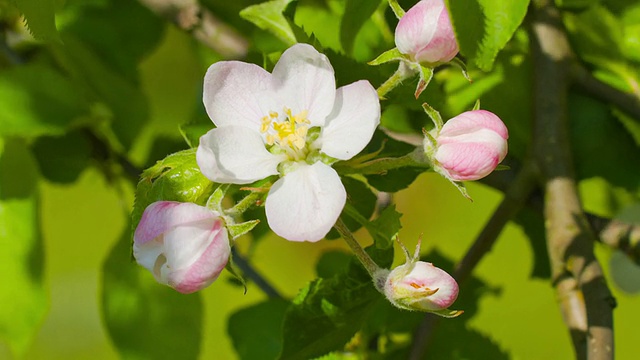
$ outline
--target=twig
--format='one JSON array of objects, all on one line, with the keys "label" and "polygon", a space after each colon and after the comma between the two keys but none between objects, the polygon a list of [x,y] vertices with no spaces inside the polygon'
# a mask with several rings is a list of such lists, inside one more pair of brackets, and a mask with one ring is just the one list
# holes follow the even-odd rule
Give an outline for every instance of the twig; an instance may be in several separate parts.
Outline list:
[{"label": "twig", "polygon": [[[452,275],[461,286],[469,277],[475,267],[480,261],[490,250],[504,227],[518,212],[526,203],[531,193],[535,188],[536,184],[536,175],[532,167],[530,161],[518,174],[513,182],[506,192],[502,201],[492,216],[467,252],[463,259],[459,262]],[[410,359],[421,359],[429,343],[439,318],[429,314],[424,318],[415,334]]]},{"label": "twig", "polygon": [[638,265],[640,265],[640,225],[628,223],[623,221],[607,219],[591,214],[586,214],[588,220],[592,227],[599,235],[599,241],[607,245],[612,248],[619,249]]},{"label": "twig", "polygon": [[158,15],[170,21],[182,30],[190,33],[193,37],[225,58],[242,58],[248,53],[248,41],[229,26],[225,24],[214,16],[211,12],[201,6],[197,0],[138,0],[142,4]]},{"label": "twig", "polygon": [[232,247],[232,257],[235,263],[242,272],[244,276],[251,280],[270,298],[275,299],[283,299],[282,295],[272,286],[266,281],[264,277],[260,275],[242,255],[238,253],[236,247]]},{"label": "twig", "polygon": [[558,12],[550,0],[535,0],[532,7],[533,13],[532,32],[534,65],[534,103],[535,107],[533,140],[534,152],[540,170],[544,191],[544,210],[547,242],[553,281],[565,322],[569,328],[578,359],[613,359],[613,336],[612,297],[603,276],[602,270],[593,253],[593,236],[581,207],[575,183],[568,131],[567,98],[569,85],[568,68],[572,55]]},{"label": "twig", "polygon": [[[621,220],[617,220],[599,216],[585,211],[585,215],[590,227],[597,236],[596,240],[608,246],[613,249],[618,249],[625,253],[631,260],[640,266],[640,225]],[[484,184],[504,193],[509,189],[510,184],[515,181],[515,171],[501,171],[493,173],[489,176],[480,180]],[[542,193],[537,187],[530,195],[528,200],[526,206],[536,212],[543,212],[543,200]],[[522,165],[518,160],[507,157],[506,164],[513,170],[521,169]]]},{"label": "twig", "polygon": [[640,94],[632,94],[621,91],[597,79],[586,69],[580,64],[574,62],[571,67],[572,80],[583,88],[587,92],[601,99],[614,105],[624,112],[633,117],[640,122]]}]

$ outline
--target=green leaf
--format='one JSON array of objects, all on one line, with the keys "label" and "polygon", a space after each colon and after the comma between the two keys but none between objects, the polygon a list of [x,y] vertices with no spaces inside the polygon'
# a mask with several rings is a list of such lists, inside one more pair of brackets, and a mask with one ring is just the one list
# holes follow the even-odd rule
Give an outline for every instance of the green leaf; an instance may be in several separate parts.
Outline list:
[{"label": "green leaf", "polygon": [[635,164],[640,157],[640,148],[635,142],[633,138],[620,122],[612,115],[608,105],[582,95],[572,94],[569,98],[569,110],[571,143],[576,166],[576,174],[578,179],[584,179],[599,176],[607,180],[611,185],[623,187],[629,191],[635,193],[640,189],[640,171],[629,171],[630,164]]},{"label": "green leaf", "polygon": [[63,184],[75,182],[85,168],[91,165],[91,155],[92,149],[91,144],[81,131],[72,131],[62,136],[56,137],[44,136],[38,138],[32,145],[32,150],[39,166],[41,174],[50,181]]},{"label": "green leaf", "polygon": [[[564,17],[566,26],[569,31],[571,41],[574,49],[582,59],[596,66],[597,70],[594,74],[598,79],[605,82],[626,92],[632,93],[636,91],[640,80],[637,69],[630,63],[625,55],[625,36],[622,21],[604,6],[594,6],[578,14],[568,14]],[[633,42],[633,38],[629,39]]]},{"label": "green leaf", "polygon": [[529,4],[529,0],[496,1],[492,0],[479,0],[457,1],[447,0],[447,4],[460,48],[460,52],[482,70],[489,72],[499,51],[503,49],[523,20]]},{"label": "green leaf", "polygon": [[102,313],[105,324],[111,338],[122,358],[129,359],[198,359],[204,317],[201,297],[199,293],[186,295],[181,294],[166,286],[158,284],[148,271],[131,260],[130,235],[126,230],[105,261],[102,283]]},{"label": "green leaf", "polygon": [[195,149],[189,149],[168,156],[143,172],[136,190],[136,196],[132,216],[133,231],[137,225],[145,208],[153,202],[162,200],[169,201],[191,202],[203,205],[213,190],[214,184],[201,174],[195,158]]},{"label": "green leaf", "polygon": [[353,256],[353,255],[344,251],[340,250],[331,250],[323,253],[320,258],[316,264],[316,272],[319,277],[323,278],[328,279],[339,274],[344,272],[347,268]]},{"label": "green leaf", "polygon": [[231,315],[228,322],[228,331],[239,358],[245,360],[254,360],[275,359],[281,350],[282,344],[282,333],[281,331],[283,318],[289,302],[279,299],[271,299],[266,301],[238,311]]},{"label": "green leaf", "polygon": [[381,295],[377,292],[370,281],[356,281],[343,276],[330,279],[319,279],[315,280],[302,289],[287,311],[284,321],[284,339],[283,348],[280,358],[284,360],[309,359],[323,355],[336,350],[340,350],[354,335],[360,328],[367,317],[375,300],[380,299]]},{"label": "green leaf", "polygon": [[31,33],[36,39],[48,41],[60,41],[59,35],[55,23],[55,13],[54,0],[12,0],[16,7],[21,11],[24,16],[27,27]]},{"label": "green leaf", "polygon": [[134,80],[122,75],[108,64],[101,55],[94,52],[85,44],[73,35],[66,33],[63,34],[64,46],[56,46],[52,47],[54,55],[60,64],[75,82],[76,87],[84,90],[92,100],[98,102],[105,109],[99,116],[106,122],[110,122],[109,130],[113,132],[121,145],[127,150],[138,137],[139,133],[149,116],[148,104],[145,96]]},{"label": "green leaf", "polygon": [[24,355],[42,322],[47,309],[47,298],[43,283],[44,269],[44,251],[40,228],[40,217],[37,167],[25,144],[14,140],[7,140],[4,144],[4,150],[0,159],[0,250],[0,271],[5,275],[0,288],[0,339],[5,340],[17,358]]},{"label": "green leaf", "polygon": [[394,238],[402,227],[400,220],[402,214],[397,211],[394,204],[384,209],[375,220],[365,225],[370,234],[374,238],[374,242],[377,248],[382,249],[387,249],[392,247]]},{"label": "green leaf", "polygon": [[624,26],[623,35],[623,51],[625,56],[629,59],[640,63],[640,4],[636,2],[635,6],[629,8],[623,16],[622,21]]},{"label": "green leaf", "polygon": [[293,45],[297,42],[293,31],[288,21],[283,14],[288,4],[293,0],[272,0],[259,4],[250,6],[244,9],[240,12],[240,16],[246,20],[251,22],[263,30],[269,31],[289,46]]},{"label": "green leaf", "polygon": [[340,27],[340,40],[342,47],[347,54],[352,54],[356,36],[366,21],[373,15],[380,3],[380,1],[370,0],[346,0],[345,8]]},{"label": "green leaf", "polygon": [[80,92],[64,77],[52,68],[40,63],[31,63],[27,65],[17,66],[0,72],[0,98],[2,102],[0,109],[0,136],[10,136],[33,137],[44,135],[62,135],[74,119],[88,112],[88,106]]},{"label": "green leaf", "polygon": [[61,26],[62,37],[66,44],[65,36],[71,36],[81,41],[86,47],[99,56],[106,66],[133,82],[138,82],[138,64],[157,47],[163,38],[166,22],[153,13],[139,1],[121,0],[102,0],[97,4],[91,4],[85,0],[67,4],[61,14],[71,20]]}]

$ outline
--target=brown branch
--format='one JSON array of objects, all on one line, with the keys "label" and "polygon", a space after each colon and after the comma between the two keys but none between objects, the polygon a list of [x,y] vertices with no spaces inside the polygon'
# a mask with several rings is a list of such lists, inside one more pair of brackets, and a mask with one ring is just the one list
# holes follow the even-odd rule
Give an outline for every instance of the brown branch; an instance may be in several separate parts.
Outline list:
[{"label": "brown branch", "polygon": [[600,266],[593,253],[593,236],[581,207],[577,191],[569,142],[567,108],[567,97],[569,86],[569,65],[572,60],[572,54],[557,10],[550,0],[535,0],[532,7],[533,19],[532,29],[534,66],[534,103],[535,107],[533,140],[534,152],[540,170],[544,191],[544,210],[547,242],[551,266],[552,278],[565,322],[569,328],[577,359],[613,359],[613,337],[612,296],[607,286]]},{"label": "brown branch", "polygon": [[159,16],[164,18],[175,24],[179,28],[184,31],[189,32],[193,37],[225,58],[232,59],[242,58],[248,53],[248,41],[241,35],[232,28],[221,21],[217,18],[208,10],[200,6],[197,0],[139,0],[140,3],[148,8]]},{"label": "brown branch", "polygon": [[[525,205],[536,185],[536,175],[532,166],[525,166],[519,172],[505,194],[502,201],[463,258],[458,264],[452,275],[461,286],[468,279],[474,269],[480,261],[491,249],[504,227],[518,212]],[[421,359],[431,338],[436,325],[440,318],[431,314],[427,314],[414,334],[414,340],[411,352],[410,359]]]},{"label": "brown branch", "polygon": [[627,93],[619,90],[597,79],[583,66],[576,61],[571,67],[572,80],[590,94],[600,99],[610,103],[640,122],[640,94]]},{"label": "brown branch", "polygon": [[623,252],[633,261],[640,266],[640,225],[625,222],[620,220],[603,218],[592,214],[586,214],[588,220],[592,227],[599,235],[599,241],[607,245],[612,248],[617,249]]}]

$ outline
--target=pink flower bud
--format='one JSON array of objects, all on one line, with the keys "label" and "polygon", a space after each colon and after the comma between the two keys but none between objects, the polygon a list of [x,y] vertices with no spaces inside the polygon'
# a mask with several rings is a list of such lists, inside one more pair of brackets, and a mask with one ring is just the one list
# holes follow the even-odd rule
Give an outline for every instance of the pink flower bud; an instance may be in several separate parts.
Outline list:
[{"label": "pink flower bud", "polygon": [[230,252],[230,247],[227,231],[218,213],[196,204],[167,201],[161,201],[150,204],[145,210],[134,234],[133,254],[138,263],[150,271],[158,282],[169,286],[182,293],[190,293],[203,289],[212,283],[219,275],[227,263]]},{"label": "pink flower bud", "polygon": [[456,316],[462,312],[446,310],[453,304],[458,295],[458,286],[455,280],[446,272],[436,267],[431,263],[420,261],[411,261],[392,270],[388,276],[384,288],[385,295],[397,307],[409,310],[415,310],[438,313],[441,315]]},{"label": "pink flower bud", "polygon": [[425,151],[434,161],[434,169],[450,179],[455,181],[478,180],[490,174],[505,157],[508,150],[507,140],[508,136],[508,130],[502,121],[493,113],[483,110],[474,110],[465,112],[447,121],[435,138],[437,143],[435,153],[431,153],[427,147],[431,146],[425,142]]},{"label": "pink flower bud", "polygon": [[411,56],[413,60],[420,63],[435,64],[447,62],[453,59],[459,50],[448,12],[443,0],[422,0],[406,12],[404,16],[400,19],[395,31],[395,42],[398,49],[401,53]]}]

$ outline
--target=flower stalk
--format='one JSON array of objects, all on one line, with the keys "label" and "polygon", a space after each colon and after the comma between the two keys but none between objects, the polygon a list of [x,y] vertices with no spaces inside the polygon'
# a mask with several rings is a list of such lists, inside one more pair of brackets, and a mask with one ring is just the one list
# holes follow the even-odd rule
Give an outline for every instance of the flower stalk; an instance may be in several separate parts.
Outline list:
[{"label": "flower stalk", "polygon": [[407,154],[399,157],[384,157],[361,163],[346,162],[341,164],[339,163],[333,167],[342,175],[353,174],[360,174],[364,175],[377,174],[381,174],[394,169],[411,166],[425,168],[430,168],[431,166],[424,157],[422,147],[422,146],[416,148],[413,152]]},{"label": "flower stalk", "polygon": [[[373,279],[375,279],[377,274],[384,270],[378,266],[375,262],[363,248],[355,238],[344,222],[339,218],[334,226],[334,227],[340,234],[344,240],[345,240],[356,256]],[[376,285],[376,287],[380,292],[380,290]]]}]

